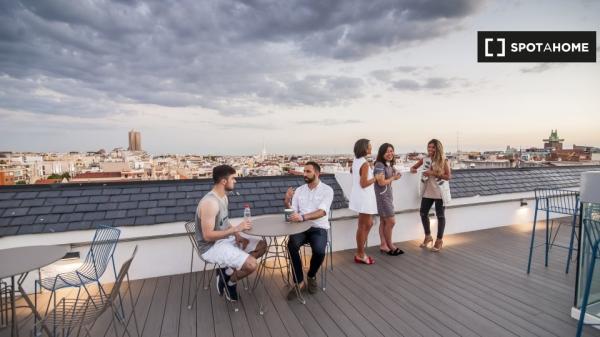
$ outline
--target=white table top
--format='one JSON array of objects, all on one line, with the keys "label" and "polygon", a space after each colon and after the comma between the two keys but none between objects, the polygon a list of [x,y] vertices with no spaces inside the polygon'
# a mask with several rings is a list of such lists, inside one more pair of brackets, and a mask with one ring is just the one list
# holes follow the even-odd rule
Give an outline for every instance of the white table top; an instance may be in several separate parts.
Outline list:
[{"label": "white table top", "polygon": [[68,251],[68,246],[64,245],[50,245],[48,246],[36,246],[13,248],[0,250],[0,279],[25,273],[48,265],[62,258]]},{"label": "white table top", "polygon": [[312,226],[312,222],[285,222],[283,214],[278,215],[271,215],[252,217],[252,229],[243,233],[248,235],[259,236],[268,236],[272,237],[279,236],[286,236],[300,233],[306,231]]}]

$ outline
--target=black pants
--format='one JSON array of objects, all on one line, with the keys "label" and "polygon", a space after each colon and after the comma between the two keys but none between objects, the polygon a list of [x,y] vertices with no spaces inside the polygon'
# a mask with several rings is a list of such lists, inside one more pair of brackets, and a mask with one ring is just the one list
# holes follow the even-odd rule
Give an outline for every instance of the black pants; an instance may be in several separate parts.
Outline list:
[{"label": "black pants", "polygon": [[424,229],[425,235],[431,235],[429,216],[428,217],[429,211],[435,202],[435,210],[436,216],[438,220],[438,227],[437,238],[442,240],[443,236],[445,227],[445,207],[442,199],[438,199],[422,198],[420,209],[420,215]]},{"label": "black pants", "polygon": [[300,247],[307,243],[311,246],[312,254],[309,270],[307,274],[308,277],[315,277],[317,272],[325,258],[327,241],[328,238],[326,230],[322,228],[310,227],[307,231],[298,234],[290,235],[288,241],[288,250],[290,255],[295,276],[294,282],[299,285],[303,280],[303,271],[302,262],[300,254]]}]

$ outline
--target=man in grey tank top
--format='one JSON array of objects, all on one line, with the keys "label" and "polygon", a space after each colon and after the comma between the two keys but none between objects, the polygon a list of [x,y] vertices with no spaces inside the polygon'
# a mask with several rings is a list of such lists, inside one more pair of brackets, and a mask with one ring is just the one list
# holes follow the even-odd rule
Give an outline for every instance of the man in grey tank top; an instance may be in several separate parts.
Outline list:
[{"label": "man in grey tank top", "polygon": [[249,230],[251,226],[250,220],[244,220],[236,225],[231,224],[228,215],[228,204],[227,193],[233,190],[236,182],[235,175],[235,169],[227,165],[221,165],[213,168],[213,177],[214,185],[211,191],[200,200],[196,213],[196,223],[197,227],[196,236],[202,259],[219,265],[223,268],[217,273],[217,288],[219,295],[225,294],[228,300],[233,301],[238,300],[237,289],[237,282],[252,273],[258,268],[256,259],[265,254],[266,248],[266,242],[253,237],[242,235],[243,231]]}]

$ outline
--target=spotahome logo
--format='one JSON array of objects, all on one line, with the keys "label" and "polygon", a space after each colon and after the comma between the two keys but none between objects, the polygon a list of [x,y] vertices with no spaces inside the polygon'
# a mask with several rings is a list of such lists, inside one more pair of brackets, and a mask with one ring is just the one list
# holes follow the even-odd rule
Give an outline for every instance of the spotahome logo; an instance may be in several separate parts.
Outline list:
[{"label": "spotahome logo", "polygon": [[596,31],[512,31],[508,32],[494,31],[478,31],[478,62],[596,62]]}]

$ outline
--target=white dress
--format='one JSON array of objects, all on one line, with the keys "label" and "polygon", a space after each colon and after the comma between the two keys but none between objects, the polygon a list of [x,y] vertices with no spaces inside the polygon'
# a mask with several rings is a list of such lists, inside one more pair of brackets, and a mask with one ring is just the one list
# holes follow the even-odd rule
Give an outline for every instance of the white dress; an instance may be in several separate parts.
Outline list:
[{"label": "white dress", "polygon": [[[358,158],[353,161],[352,170],[352,190],[350,195],[349,208],[356,212],[366,214],[377,214],[377,208],[374,185],[372,184],[365,188],[362,188],[360,184],[360,169],[366,160],[363,156],[362,158]],[[370,168],[368,170],[368,179],[373,179],[373,173]]]}]

